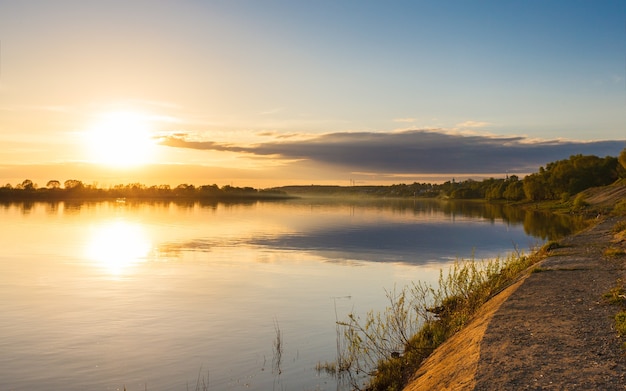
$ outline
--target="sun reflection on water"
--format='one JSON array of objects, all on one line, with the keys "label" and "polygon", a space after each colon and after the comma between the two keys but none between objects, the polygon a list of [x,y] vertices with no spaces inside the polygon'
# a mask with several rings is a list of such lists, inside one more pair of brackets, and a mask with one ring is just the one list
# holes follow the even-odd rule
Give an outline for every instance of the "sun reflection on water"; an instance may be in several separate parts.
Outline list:
[{"label": "sun reflection on water", "polygon": [[86,247],[86,254],[87,258],[94,262],[96,266],[113,275],[121,275],[128,271],[129,268],[139,263],[144,262],[151,250],[152,245],[142,226],[141,225],[120,220],[112,222],[105,223],[96,227],[91,234]]}]

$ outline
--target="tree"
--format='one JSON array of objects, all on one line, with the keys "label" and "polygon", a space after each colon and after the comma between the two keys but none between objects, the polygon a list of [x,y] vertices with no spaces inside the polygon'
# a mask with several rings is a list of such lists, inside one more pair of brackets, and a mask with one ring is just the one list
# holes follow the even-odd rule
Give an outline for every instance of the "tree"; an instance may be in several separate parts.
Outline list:
[{"label": "tree", "polygon": [[617,158],[608,156],[604,158],[591,155],[586,156],[580,154],[571,156],[569,159],[556,161],[546,165],[545,169],[541,166],[538,173],[527,176],[524,180],[524,191],[530,200],[558,199],[565,193],[573,195],[591,187],[608,185],[614,182],[618,177],[617,171],[618,165]]},{"label": "tree", "polygon": [[71,179],[69,180],[67,180],[64,182],[64,186],[66,190],[79,190],[83,188],[84,186],[82,182],[83,181]]},{"label": "tree", "polygon": [[505,189],[503,193],[503,197],[507,200],[512,201],[518,201],[523,199],[525,195],[524,191],[523,182],[518,180],[516,176],[511,176]]},{"label": "tree", "polygon": [[626,178],[626,148],[624,148],[621,152],[618,158],[618,160],[621,166],[621,171],[618,166],[618,169],[619,177]]},{"label": "tree", "polygon": [[532,201],[537,201],[546,199],[546,188],[547,186],[542,175],[543,167],[540,168],[540,173],[537,173],[526,176],[523,182],[523,190],[526,198]]},{"label": "tree", "polygon": [[18,184],[18,188],[26,190],[33,190],[37,187],[36,186],[30,179],[25,179],[19,186]]},{"label": "tree", "polygon": [[47,182],[46,187],[50,189],[56,189],[60,188],[61,183],[57,180],[51,180]]}]

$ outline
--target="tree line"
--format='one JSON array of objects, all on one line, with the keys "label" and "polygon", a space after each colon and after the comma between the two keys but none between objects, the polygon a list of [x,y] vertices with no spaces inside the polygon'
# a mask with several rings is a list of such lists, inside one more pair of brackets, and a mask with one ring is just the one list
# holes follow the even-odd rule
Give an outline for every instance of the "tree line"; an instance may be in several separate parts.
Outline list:
[{"label": "tree line", "polygon": [[236,187],[227,185],[218,188],[217,184],[197,186],[185,183],[174,187],[166,184],[151,186],[147,186],[140,183],[120,184],[104,189],[94,185],[86,184],[79,180],[71,179],[64,181],[62,186],[59,180],[49,180],[45,187],[41,187],[27,179],[14,186],[7,184],[0,188],[0,199],[31,199],[52,200],[75,199],[180,199],[260,199],[283,198],[289,197],[285,192],[274,189],[257,189],[250,187]]},{"label": "tree line", "polygon": [[518,201],[526,200],[536,201],[566,199],[588,188],[609,185],[620,179],[626,179],[626,147],[618,157],[607,156],[603,158],[592,155],[573,155],[566,159],[556,161],[541,167],[538,172],[528,175],[521,179],[516,175],[508,175],[504,178],[490,178],[479,181],[469,179],[458,182],[453,179],[442,184],[418,183],[383,186],[287,186],[269,189],[257,189],[250,187],[241,187],[209,185],[195,186],[191,184],[181,184],[173,188],[168,185],[148,186],[139,183],[121,184],[105,189],[73,179],[64,181],[50,180],[42,189],[28,179],[14,186],[7,184],[0,188],[0,199],[99,199],[122,198],[166,199],[245,198],[285,198],[290,195],[347,196],[418,197],[425,198],[476,199]]},{"label": "tree line", "polygon": [[608,156],[603,158],[591,155],[573,155],[566,159],[553,162],[541,167],[538,172],[528,175],[522,179],[515,175],[508,175],[504,178],[490,178],[479,181],[470,179],[462,181],[451,180],[440,184],[423,183],[403,184],[396,184],[389,186],[292,186],[281,187],[288,193],[324,196],[360,196],[367,195],[387,197],[418,197],[422,198],[439,197],[454,199],[473,199],[519,201],[526,200],[535,201],[565,199],[586,189],[592,187],[609,185],[621,178],[626,178],[626,148],[617,158]]},{"label": "tree line", "polygon": [[539,172],[528,175],[521,180],[513,175],[504,179],[488,179],[480,182],[468,181],[456,184],[449,184],[446,193],[450,198],[472,198],[497,199],[517,201],[524,200],[534,201],[555,200],[564,200],[588,188],[609,185],[614,183],[620,179],[626,178],[626,149],[624,149],[618,158],[609,156],[602,158],[591,155],[573,155],[568,159],[559,160],[540,167]]}]

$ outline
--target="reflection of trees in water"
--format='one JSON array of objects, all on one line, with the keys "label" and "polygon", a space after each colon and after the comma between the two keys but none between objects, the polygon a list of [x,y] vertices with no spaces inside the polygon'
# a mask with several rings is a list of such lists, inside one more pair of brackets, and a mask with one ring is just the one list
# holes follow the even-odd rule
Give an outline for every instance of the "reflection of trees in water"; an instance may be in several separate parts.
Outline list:
[{"label": "reflection of trees in water", "polygon": [[[413,200],[399,199],[378,199],[374,198],[360,199],[334,198],[336,199],[306,199],[270,202],[304,203],[314,205],[348,206],[391,211],[398,214],[406,214],[418,217],[439,215],[453,219],[463,217],[481,219],[486,219],[493,222],[500,221],[513,225],[523,225],[527,234],[547,240],[557,239],[568,235],[585,227],[584,217],[551,213],[530,210],[502,203],[493,203],[478,201],[424,199]],[[226,209],[235,208],[252,208],[259,200],[230,200],[226,201],[210,200],[138,200],[124,202],[123,206],[130,209],[139,208],[146,205],[166,208],[172,206],[182,209],[191,209],[198,207],[205,209],[215,209],[220,205]],[[45,205],[46,212],[50,214],[77,214],[84,208],[104,201],[91,201],[68,200],[64,201],[44,201],[0,202],[0,207],[4,209],[17,208],[24,214],[30,214],[37,205]]]},{"label": "reflection of trees in water", "polygon": [[525,232],[536,237],[540,237],[545,240],[555,240],[579,231],[588,225],[583,217],[579,216],[575,216],[527,211],[524,223]]},{"label": "reflection of trees in water", "polygon": [[587,225],[583,217],[530,210],[505,204],[497,204],[478,202],[457,202],[453,201],[448,203],[445,209],[446,213],[478,218],[485,218],[492,221],[501,220],[509,224],[522,224],[526,233],[532,236],[539,237],[545,240],[553,240],[569,235],[582,229]]}]

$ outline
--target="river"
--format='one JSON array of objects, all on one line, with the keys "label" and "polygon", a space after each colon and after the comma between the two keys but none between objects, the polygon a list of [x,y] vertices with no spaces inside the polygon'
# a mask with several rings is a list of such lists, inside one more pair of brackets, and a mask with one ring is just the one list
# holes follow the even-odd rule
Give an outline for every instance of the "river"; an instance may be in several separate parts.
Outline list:
[{"label": "river", "polygon": [[[441,268],[445,269],[457,258],[487,259],[517,251],[528,251],[544,241],[564,235],[577,224],[566,217],[527,212],[502,205],[428,200],[298,200],[238,203],[110,202],[0,203],[0,389],[5,390],[194,390],[198,385],[210,390],[337,390],[343,388],[333,376],[315,370],[317,363],[334,361],[336,354],[336,320],[350,313],[384,309],[388,302],[384,292],[417,280],[436,283]],[[275,347],[279,335],[280,351]]]}]

